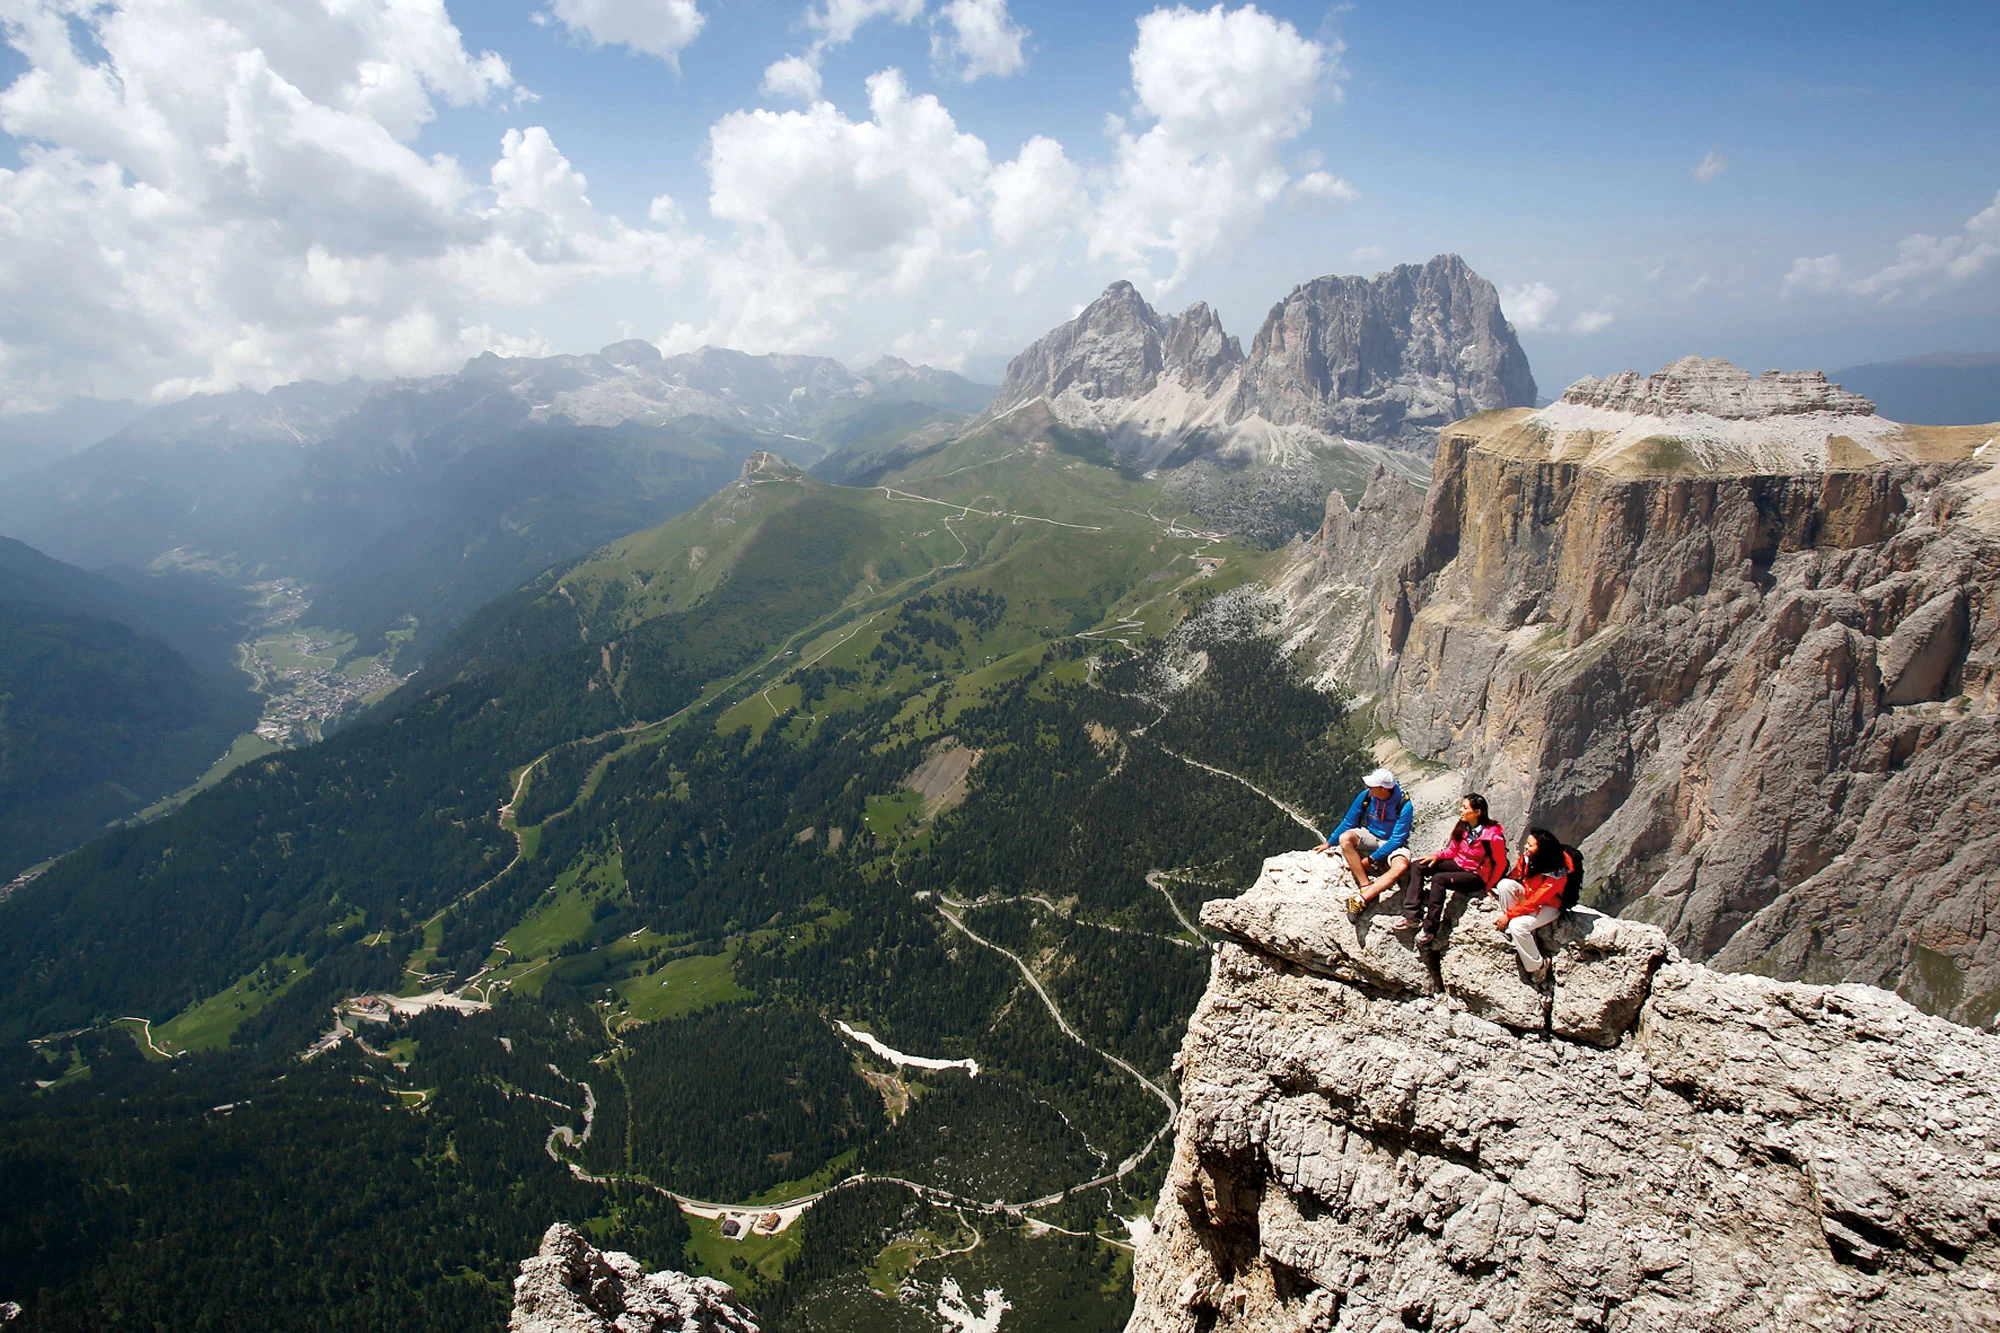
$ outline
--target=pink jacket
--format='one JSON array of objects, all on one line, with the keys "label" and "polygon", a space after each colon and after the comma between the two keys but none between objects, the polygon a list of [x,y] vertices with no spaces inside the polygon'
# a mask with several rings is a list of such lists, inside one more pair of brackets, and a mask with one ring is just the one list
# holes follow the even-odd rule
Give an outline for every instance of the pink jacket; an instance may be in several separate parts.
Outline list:
[{"label": "pink jacket", "polygon": [[1503,827],[1498,821],[1490,821],[1473,830],[1455,831],[1454,836],[1438,854],[1438,860],[1456,865],[1461,869],[1477,873],[1489,888],[1502,878],[1506,869],[1506,850]]}]

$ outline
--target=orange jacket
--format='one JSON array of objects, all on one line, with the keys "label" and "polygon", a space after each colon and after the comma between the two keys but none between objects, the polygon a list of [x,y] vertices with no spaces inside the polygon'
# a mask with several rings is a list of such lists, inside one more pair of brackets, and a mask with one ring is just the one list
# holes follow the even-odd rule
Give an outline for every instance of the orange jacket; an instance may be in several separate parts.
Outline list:
[{"label": "orange jacket", "polygon": [[1536,874],[1529,871],[1525,853],[1518,857],[1508,876],[1524,886],[1524,892],[1517,897],[1512,907],[1504,911],[1501,918],[1503,922],[1526,916],[1530,916],[1549,906],[1559,906],[1569,873],[1567,850],[1564,869],[1552,872]]}]

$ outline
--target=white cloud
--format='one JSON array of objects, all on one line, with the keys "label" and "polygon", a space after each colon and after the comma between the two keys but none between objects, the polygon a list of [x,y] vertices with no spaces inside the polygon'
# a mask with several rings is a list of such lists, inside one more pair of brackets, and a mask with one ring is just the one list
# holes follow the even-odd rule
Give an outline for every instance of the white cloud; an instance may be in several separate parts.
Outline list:
[{"label": "white cloud", "polygon": [[1116,129],[1115,164],[1090,230],[1090,254],[1148,270],[1151,257],[1164,254],[1173,266],[1154,286],[1165,292],[1185,277],[1190,266],[1233,236],[1240,237],[1287,189],[1292,180],[1280,157],[1282,146],[1309,127],[1313,102],[1323,95],[1339,96],[1340,44],[1306,39],[1291,25],[1250,6],[1230,11],[1219,5],[1203,12],[1183,7],[1156,10],[1141,18],[1131,60],[1134,93],[1141,115],[1153,122],[1142,134]]},{"label": "white cloud", "polygon": [[1787,296],[1797,290],[1816,292],[1830,291],[1838,285],[1843,269],[1842,259],[1836,253],[1815,257],[1800,257],[1795,259],[1782,283],[1781,294]]},{"label": "white cloud", "polygon": [[1572,320],[1569,328],[1571,333],[1585,336],[1597,334],[1613,323],[1615,318],[1613,308],[1619,303],[1609,295],[1602,297],[1594,309],[1579,314]]},{"label": "white cloud", "polygon": [[804,17],[805,26],[819,34],[815,44],[823,49],[849,43],[860,28],[869,22],[879,18],[906,25],[916,22],[924,14],[925,0],[819,0],[808,8]]},{"label": "white cloud", "polygon": [[1312,171],[1294,180],[1290,187],[1292,195],[1296,198],[1338,203],[1352,202],[1360,198],[1360,191],[1345,179],[1333,176],[1325,171]]},{"label": "white cloud", "polygon": [[932,34],[932,60],[965,83],[984,76],[1005,77],[1020,71],[1026,62],[1022,44],[1028,33],[1010,19],[1006,0],[947,0],[939,14],[940,27]]},{"label": "white cloud", "polygon": [[1852,283],[1852,290],[1861,295],[1892,301],[1914,288],[1919,300],[1938,288],[1970,280],[2000,258],[2000,192],[1996,192],[1992,203],[1967,220],[1960,234],[1939,237],[1917,232],[1899,242],[1896,261]]},{"label": "white cloud", "polygon": [[1696,183],[1708,184],[1721,175],[1731,164],[1731,160],[1715,150],[1709,150],[1700,161],[1690,171]]},{"label": "white cloud", "polygon": [[986,184],[991,197],[990,213],[993,239],[1001,248],[1016,249],[1031,240],[1046,241],[1067,233],[1087,209],[1088,201],[1080,171],[1067,157],[1060,142],[1037,135],[1024,144],[1016,158],[995,168]]},{"label": "white cloud", "polygon": [[510,131],[485,181],[468,174],[452,156],[419,154],[412,142],[438,104],[494,103],[517,90],[504,60],[467,52],[438,0],[356,0],[333,9],[230,6],[226,23],[190,0],[139,7],[78,9],[49,1],[13,5],[4,32],[28,67],[0,96],[0,129],[15,137],[22,165],[0,172],[0,341],[10,352],[0,371],[0,403],[66,392],[167,398],[193,391],[316,377],[435,371],[490,346],[532,347],[533,335],[503,335],[488,323],[497,309],[542,301],[576,283],[611,274],[677,274],[691,251],[672,232],[633,229],[593,211],[584,182],[540,128]]},{"label": "white cloud", "polygon": [[1504,286],[1500,292],[1503,311],[1518,330],[1530,332],[1541,331],[1550,327],[1554,311],[1561,298],[1556,288],[1545,282],[1537,282]]},{"label": "white cloud", "polygon": [[682,333],[753,349],[821,342],[831,334],[827,312],[859,291],[911,294],[947,260],[960,276],[984,260],[976,243],[991,163],[982,140],[959,131],[950,114],[933,95],[912,96],[901,73],[891,68],[867,80],[872,119],[855,123],[826,101],[802,111],[757,110],[727,114],[712,127],[709,142],[710,212],[737,228],[736,248],[712,261],[710,276],[715,315],[708,329]]},{"label": "white cloud", "polygon": [[818,100],[821,92],[821,76],[817,67],[807,57],[794,55],[785,57],[769,65],[764,72],[759,90],[766,96],[782,97],[808,103]]},{"label": "white cloud", "polygon": [[1349,255],[1350,262],[1357,265],[1378,264],[1385,260],[1389,253],[1385,247],[1371,244],[1355,248]]},{"label": "white cloud", "polygon": [[550,15],[579,37],[598,45],[625,45],[636,51],[654,55],[678,72],[678,54],[695,40],[706,20],[693,0],[552,0]]}]

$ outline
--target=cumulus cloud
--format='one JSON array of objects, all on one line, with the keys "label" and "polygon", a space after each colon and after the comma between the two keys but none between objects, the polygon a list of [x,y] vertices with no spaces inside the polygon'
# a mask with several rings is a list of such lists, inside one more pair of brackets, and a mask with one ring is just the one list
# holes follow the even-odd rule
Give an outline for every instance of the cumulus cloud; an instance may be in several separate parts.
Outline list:
[{"label": "cumulus cloud", "polygon": [[1339,96],[1341,45],[1304,38],[1294,26],[1248,5],[1232,11],[1220,5],[1205,11],[1182,7],[1155,10],[1141,18],[1131,60],[1133,91],[1140,118],[1152,122],[1142,133],[1115,126],[1115,156],[1110,183],[1091,221],[1090,254],[1150,271],[1150,261],[1163,255],[1172,266],[1154,285],[1162,292],[1178,284],[1194,264],[1232,236],[1239,236],[1293,185],[1281,149],[1310,125],[1313,104],[1322,96]]},{"label": "cumulus cloud", "polygon": [[553,0],[550,10],[537,20],[554,19],[579,37],[594,45],[621,45],[657,57],[678,72],[679,53],[694,41],[706,21],[693,0]]},{"label": "cumulus cloud", "polygon": [[736,249],[711,261],[711,293],[718,309],[706,330],[684,329],[676,334],[756,349],[821,340],[829,336],[828,309],[862,288],[910,294],[948,259],[962,267],[982,258],[975,243],[991,165],[984,142],[961,130],[934,95],[912,95],[902,74],[891,68],[867,80],[871,118],[853,122],[827,101],[799,111],[752,110],[727,114],[712,127],[709,140],[710,213],[736,227]]},{"label": "cumulus cloud", "polygon": [[1731,160],[1715,150],[1710,150],[1703,157],[1690,171],[1696,183],[1708,184],[1721,175],[1731,164]]},{"label": "cumulus cloud", "polygon": [[816,65],[805,56],[786,56],[769,65],[764,72],[759,90],[766,96],[781,97],[808,103],[816,101],[821,93],[821,75]]},{"label": "cumulus cloud", "polygon": [[1005,77],[1020,71],[1026,63],[1022,45],[1028,33],[1011,19],[1005,0],[947,0],[940,12],[932,40],[932,60],[959,79],[968,83],[984,76]]},{"label": "cumulus cloud", "polygon": [[1351,202],[1360,198],[1360,191],[1349,182],[1326,172],[1316,170],[1299,177],[1291,182],[1290,190],[1294,199],[1300,199],[1339,203]]},{"label": "cumulus cloud", "polygon": [[926,0],[818,0],[807,9],[803,20],[806,27],[817,33],[816,47],[836,47],[850,42],[861,27],[879,17],[905,26],[922,18]]},{"label": "cumulus cloud", "polygon": [[1550,327],[1555,308],[1561,300],[1559,290],[1545,282],[1529,283],[1503,286],[1500,291],[1502,308],[1516,328],[1521,331],[1532,332],[1541,331]]},{"label": "cumulus cloud", "polygon": [[1781,294],[1787,296],[1795,291],[1824,292],[1833,290],[1839,283],[1843,269],[1843,263],[1838,253],[1814,257],[1799,257],[1794,260],[1782,283]]},{"label": "cumulus cloud", "polygon": [[450,156],[420,154],[412,142],[438,106],[497,102],[518,91],[506,63],[493,53],[470,54],[437,0],[360,0],[334,8],[232,7],[227,23],[185,5],[87,9],[33,0],[11,7],[4,34],[28,67],[0,96],[0,129],[16,139],[22,165],[0,174],[0,398],[13,405],[70,393],[169,396],[297,378],[434,371],[490,346],[527,347],[488,324],[494,308],[541,300],[573,283],[607,275],[678,271],[688,246],[666,230],[631,228],[592,209],[585,183],[541,128],[510,131],[483,181]]},{"label": "cumulus cloud", "polygon": [[1918,232],[1901,239],[1895,261],[1853,282],[1855,293],[1888,301],[1910,293],[1920,298],[1942,287],[1968,281],[2000,259],[2000,192],[1996,192],[1991,204],[1967,220],[1961,232],[1941,237]]},{"label": "cumulus cloud", "polygon": [[987,183],[993,239],[1002,248],[1015,249],[1032,240],[1046,241],[1066,234],[1089,205],[1080,169],[1069,160],[1060,142],[1037,135],[1024,144],[1016,158],[995,168]]}]

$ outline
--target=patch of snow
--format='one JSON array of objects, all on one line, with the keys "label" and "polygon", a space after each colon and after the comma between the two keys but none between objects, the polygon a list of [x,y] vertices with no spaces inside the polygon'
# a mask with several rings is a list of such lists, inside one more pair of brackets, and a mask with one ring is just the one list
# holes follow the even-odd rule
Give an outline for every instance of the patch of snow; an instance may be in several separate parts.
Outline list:
[{"label": "patch of snow", "polygon": [[1150,1217],[1141,1215],[1121,1219],[1132,1243],[1136,1247],[1149,1243],[1154,1231],[1154,1224]]},{"label": "patch of snow", "polygon": [[947,1277],[944,1281],[936,1308],[946,1327],[961,1333],[997,1333],[1003,1313],[1012,1308],[999,1287],[985,1290],[980,1299],[983,1309],[976,1314],[955,1280]]},{"label": "patch of snow", "polygon": [[888,1046],[869,1033],[854,1029],[842,1020],[835,1024],[846,1036],[871,1050],[879,1057],[898,1066],[937,1070],[960,1068],[967,1070],[970,1076],[977,1077],[979,1073],[979,1063],[973,1059],[945,1060],[907,1055]]},{"label": "patch of snow", "polygon": [[1754,420],[1727,418],[1699,412],[1652,415],[1559,401],[1535,413],[1528,420],[1564,437],[1550,448],[1550,457],[1568,461],[1573,446],[1580,446],[1577,461],[1599,463],[1651,440],[1666,438],[1682,442],[1705,469],[1749,467],[1758,471],[1784,472],[1827,466],[1833,436],[1844,437],[1886,461],[1907,457],[1902,425],[1876,416],[1829,412],[1787,413]]}]

